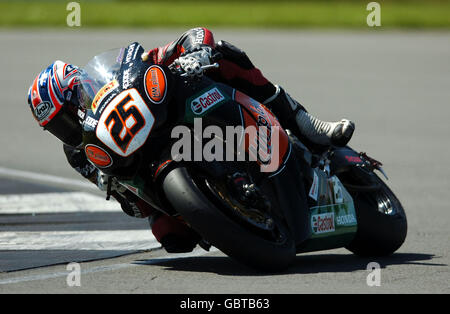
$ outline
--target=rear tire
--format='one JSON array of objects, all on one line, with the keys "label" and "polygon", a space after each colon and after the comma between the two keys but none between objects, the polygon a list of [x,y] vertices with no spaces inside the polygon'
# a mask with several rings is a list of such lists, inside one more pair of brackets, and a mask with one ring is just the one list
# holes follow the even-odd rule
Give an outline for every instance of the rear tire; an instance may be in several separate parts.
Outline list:
[{"label": "rear tire", "polygon": [[281,234],[280,238],[276,240],[265,239],[237,222],[207,198],[202,190],[185,168],[176,168],[169,172],[163,180],[163,190],[168,201],[174,208],[190,225],[196,231],[211,244],[229,256],[246,265],[259,270],[274,272],[284,270],[292,263],[295,256],[295,244],[287,228],[280,222],[276,222]]},{"label": "rear tire", "polygon": [[353,198],[357,216],[358,225],[358,229],[354,239],[346,248],[357,255],[366,257],[373,256],[386,256],[391,254],[397,250],[404,242],[407,234],[407,221],[403,206],[388,186],[375,174],[373,173],[367,175],[371,182],[372,186],[379,186],[372,190],[362,190],[360,191],[348,189]]}]

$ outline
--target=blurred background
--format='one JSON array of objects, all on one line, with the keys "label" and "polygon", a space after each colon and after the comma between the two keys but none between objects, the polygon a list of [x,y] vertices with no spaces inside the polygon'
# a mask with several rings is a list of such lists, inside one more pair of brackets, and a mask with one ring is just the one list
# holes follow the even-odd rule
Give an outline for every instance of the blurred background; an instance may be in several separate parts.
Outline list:
[{"label": "blurred background", "polygon": [[[350,0],[311,0],[307,1],[289,0],[217,0],[213,1],[201,0],[149,0],[82,0],[77,2],[81,7],[83,27],[111,27],[115,28],[134,27],[193,27],[201,24],[208,27],[216,27],[239,28],[243,27],[260,28],[349,28],[358,29],[366,27],[367,5],[373,1]],[[450,28],[450,0],[379,0],[382,11],[382,28],[422,29],[427,28]],[[44,1],[26,0],[2,1],[0,5],[2,16],[0,27],[66,27],[65,11],[68,3],[73,1],[50,0]]]}]

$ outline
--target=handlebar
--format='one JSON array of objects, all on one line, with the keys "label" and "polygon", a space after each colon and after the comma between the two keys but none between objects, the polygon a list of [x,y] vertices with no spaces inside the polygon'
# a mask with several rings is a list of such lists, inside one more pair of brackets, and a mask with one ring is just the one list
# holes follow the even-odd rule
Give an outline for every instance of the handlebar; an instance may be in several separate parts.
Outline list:
[{"label": "handlebar", "polygon": [[[202,70],[204,71],[212,68],[218,68],[219,66],[219,64],[217,63],[212,63],[214,64],[206,65],[202,66],[201,69]],[[180,75],[181,77],[185,77],[187,76],[187,72],[186,74],[185,72]],[[182,71],[181,67],[178,71],[182,72]]]}]

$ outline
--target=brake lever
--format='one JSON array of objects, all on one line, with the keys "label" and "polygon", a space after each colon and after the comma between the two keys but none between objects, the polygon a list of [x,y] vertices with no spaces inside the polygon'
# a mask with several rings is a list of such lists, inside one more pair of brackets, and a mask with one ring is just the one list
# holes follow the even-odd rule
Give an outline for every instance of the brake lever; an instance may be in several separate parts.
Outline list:
[{"label": "brake lever", "polygon": [[[209,65],[205,65],[201,67],[201,70],[205,71],[206,70],[213,68],[218,68],[219,66],[219,65],[217,62]],[[183,77],[187,77],[189,75],[186,73],[184,73],[179,76]]]}]

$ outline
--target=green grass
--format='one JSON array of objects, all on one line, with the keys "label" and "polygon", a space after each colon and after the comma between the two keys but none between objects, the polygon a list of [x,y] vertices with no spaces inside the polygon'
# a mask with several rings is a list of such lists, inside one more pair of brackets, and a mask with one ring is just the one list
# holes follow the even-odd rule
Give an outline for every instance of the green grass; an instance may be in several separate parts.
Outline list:
[{"label": "green grass", "polygon": [[[284,0],[262,1],[249,0],[235,1],[214,0],[208,1],[140,1],[125,1],[78,1],[81,5],[81,27],[191,27],[195,26],[218,27],[289,28],[314,27],[327,28],[367,28],[366,19],[369,12],[365,9],[370,0],[364,1],[347,0],[339,1],[288,1]],[[405,1],[380,1],[382,28],[450,28],[450,1]],[[66,20],[68,12],[66,6],[69,1],[0,1],[0,11],[2,15],[0,22],[0,27],[67,27]]]}]

